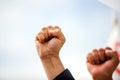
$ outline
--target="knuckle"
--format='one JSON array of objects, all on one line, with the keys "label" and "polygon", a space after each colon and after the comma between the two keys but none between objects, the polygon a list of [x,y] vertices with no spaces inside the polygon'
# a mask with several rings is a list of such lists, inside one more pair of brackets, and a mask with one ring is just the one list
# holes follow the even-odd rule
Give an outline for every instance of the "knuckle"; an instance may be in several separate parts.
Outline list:
[{"label": "knuckle", "polygon": [[54,26],[54,28],[56,28],[60,29],[60,27],[58,26]]},{"label": "knuckle", "polygon": [[61,32],[61,28],[58,26],[54,26],[54,29],[59,32],[60,30]]},{"label": "knuckle", "polygon": [[44,27],[40,30],[43,31],[44,31],[48,28],[46,27]]},{"label": "knuckle", "polygon": [[99,51],[100,53],[104,53],[104,49],[102,48],[100,48]]},{"label": "knuckle", "polygon": [[46,26],[49,28],[52,28],[52,26],[50,25]]},{"label": "knuckle", "polygon": [[95,54],[98,50],[97,49],[93,49],[93,51]]},{"label": "knuckle", "polygon": [[105,50],[112,50],[110,47],[106,47]]},{"label": "knuckle", "polygon": [[88,60],[90,58],[92,54],[90,53],[88,53],[87,58]]},{"label": "knuckle", "polygon": [[35,41],[39,41],[38,35],[35,37]]}]

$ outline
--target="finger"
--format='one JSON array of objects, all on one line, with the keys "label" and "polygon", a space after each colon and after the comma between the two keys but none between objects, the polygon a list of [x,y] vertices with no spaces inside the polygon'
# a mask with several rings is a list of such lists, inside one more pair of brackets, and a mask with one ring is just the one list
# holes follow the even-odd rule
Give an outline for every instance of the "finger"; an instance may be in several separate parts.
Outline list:
[{"label": "finger", "polygon": [[94,59],[94,58],[90,52],[87,56],[87,62],[89,62],[91,64],[95,64]]},{"label": "finger", "polygon": [[43,41],[47,42],[49,39],[48,28],[47,27],[43,27],[41,31],[41,32],[44,36],[45,40]]},{"label": "finger", "polygon": [[119,63],[119,57],[117,51],[113,51],[113,57],[111,59],[114,65],[117,66]]},{"label": "finger", "polygon": [[35,41],[39,41],[38,35],[35,36]]},{"label": "finger", "polygon": [[106,47],[105,50],[112,50],[110,47]]},{"label": "finger", "polygon": [[105,48],[105,53],[106,57],[110,59],[112,63],[114,68],[116,68],[119,63],[118,53],[115,51],[111,51],[113,50],[109,47]]},{"label": "finger", "polygon": [[37,37],[36,35],[36,41],[37,39],[40,43],[44,43],[45,42],[45,38],[43,34],[44,33],[39,32],[41,33],[38,33]]},{"label": "finger", "polygon": [[90,54],[91,53],[89,53],[86,58],[87,60],[85,61],[90,62],[89,58]]},{"label": "finger", "polygon": [[105,50],[105,56],[107,60],[108,60],[114,55],[109,53],[112,53],[112,49],[110,47],[106,47]]},{"label": "finger", "polygon": [[114,56],[113,52],[111,48],[106,48],[105,51],[105,55],[107,59],[109,59],[113,57]]},{"label": "finger", "polygon": [[51,34],[49,33],[54,30],[54,27],[50,25],[49,24],[48,29],[49,38],[53,38],[54,36]]},{"label": "finger", "polygon": [[98,51],[99,58],[101,63],[102,63],[106,60],[105,55],[105,50],[102,48],[101,47]]},{"label": "finger", "polygon": [[57,26],[52,27],[54,28],[50,28],[51,30],[49,32],[50,35],[59,39],[63,41],[65,41],[65,38],[62,32],[61,33],[61,29]]},{"label": "finger", "polygon": [[100,62],[99,58],[98,51],[97,49],[94,49],[92,54],[93,54],[96,65],[97,64],[101,63]]},{"label": "finger", "polygon": [[53,28],[52,25],[49,25],[47,26],[49,30]]}]

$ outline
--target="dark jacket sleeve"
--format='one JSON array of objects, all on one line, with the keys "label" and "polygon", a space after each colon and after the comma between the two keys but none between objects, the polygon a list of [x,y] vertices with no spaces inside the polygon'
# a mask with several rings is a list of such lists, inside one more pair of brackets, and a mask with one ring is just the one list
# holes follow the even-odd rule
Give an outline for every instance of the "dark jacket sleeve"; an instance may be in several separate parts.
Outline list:
[{"label": "dark jacket sleeve", "polygon": [[54,80],[75,80],[72,75],[68,69],[65,70],[60,74],[56,77],[55,76]]}]

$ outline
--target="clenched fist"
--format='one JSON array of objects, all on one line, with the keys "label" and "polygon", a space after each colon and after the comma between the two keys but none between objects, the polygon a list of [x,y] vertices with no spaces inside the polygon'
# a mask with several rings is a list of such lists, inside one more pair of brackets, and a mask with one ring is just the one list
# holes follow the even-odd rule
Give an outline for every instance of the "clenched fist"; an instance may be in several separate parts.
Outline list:
[{"label": "clenched fist", "polygon": [[35,39],[37,51],[42,62],[46,73],[48,78],[48,80],[52,80],[62,72],[65,70],[65,69],[61,61],[59,56],[59,52],[63,45],[65,41],[65,38],[62,32],[61,33],[61,29],[57,26],[46,26],[48,27],[43,27],[39,33],[37,34]]},{"label": "clenched fist", "polygon": [[93,80],[112,80],[112,75],[117,66],[119,62],[118,56],[116,51],[114,51],[110,48],[108,47],[104,49],[103,48],[99,49],[100,50],[95,49],[90,53],[88,54],[87,59],[87,66],[89,71],[93,78]]},{"label": "clenched fist", "polygon": [[40,32],[36,35],[36,40],[35,38],[36,43],[36,47],[39,55],[41,59],[42,58],[50,56],[58,56],[59,54],[59,52],[65,41],[65,38],[62,32],[61,33],[61,29],[57,26],[46,26],[48,27],[43,27]]}]

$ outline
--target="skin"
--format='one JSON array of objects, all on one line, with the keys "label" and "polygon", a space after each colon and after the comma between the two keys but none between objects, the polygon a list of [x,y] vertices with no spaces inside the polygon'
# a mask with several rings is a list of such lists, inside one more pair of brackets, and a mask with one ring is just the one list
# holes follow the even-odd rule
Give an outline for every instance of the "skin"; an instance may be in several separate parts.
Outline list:
[{"label": "skin", "polygon": [[[59,54],[60,50],[65,42],[65,38],[61,30],[58,26],[46,26],[48,27],[43,27],[38,34],[37,34],[35,39],[36,47],[38,54],[41,60],[43,65],[48,78],[48,80],[52,80],[62,72],[65,70],[65,69],[60,59]],[[112,75],[119,62],[119,61],[118,57],[117,52],[114,51],[110,48],[108,47],[104,49],[102,48],[98,49],[100,50],[95,49],[90,53],[87,55],[87,67],[89,71],[93,78],[93,80],[112,80]]]},{"label": "skin", "polygon": [[118,56],[116,51],[113,51],[111,48],[107,47],[105,49],[101,48],[99,50],[95,49],[90,53],[87,55],[87,66],[88,70],[92,76],[93,78],[93,80],[112,80],[112,75],[117,66],[118,66],[119,62]]},{"label": "skin", "polygon": [[64,71],[64,67],[61,61],[59,56],[59,52],[65,42],[65,38],[62,32],[61,33],[61,29],[57,26],[46,26],[48,27],[43,27],[39,33],[38,31],[38,35],[37,33],[35,40],[36,44],[36,48],[39,56],[41,60],[43,65],[48,78],[48,80],[52,80],[58,75],[62,72]]}]

